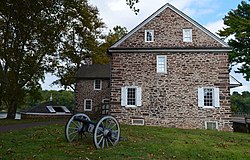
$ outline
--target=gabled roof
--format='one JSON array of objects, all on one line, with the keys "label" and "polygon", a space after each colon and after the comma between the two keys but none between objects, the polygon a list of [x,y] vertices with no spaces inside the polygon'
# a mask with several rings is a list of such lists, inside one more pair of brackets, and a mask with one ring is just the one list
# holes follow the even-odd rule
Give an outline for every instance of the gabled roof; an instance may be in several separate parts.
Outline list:
[{"label": "gabled roof", "polygon": [[96,79],[94,78],[109,79],[110,77],[110,65],[108,64],[94,64],[90,65],[85,65],[81,66],[81,68],[77,71],[76,76],[76,78],[83,79]]},{"label": "gabled roof", "polygon": [[115,43],[115,44],[110,47],[110,49],[115,49],[115,47],[117,47],[128,38],[137,31],[149,22],[163,11],[168,8],[175,12],[182,17],[195,26],[201,30],[209,36],[213,38],[213,39],[221,44],[222,44],[223,48],[227,48],[226,51],[231,50],[229,45],[222,40],[217,36],[208,30],[198,23],[182,12],[173,6],[171,4],[167,3],[154,13],[137,26],[121,39]]},{"label": "gabled roof", "polygon": [[242,86],[242,83],[237,80],[236,78],[231,75],[230,76],[230,88],[234,88],[237,87]]}]

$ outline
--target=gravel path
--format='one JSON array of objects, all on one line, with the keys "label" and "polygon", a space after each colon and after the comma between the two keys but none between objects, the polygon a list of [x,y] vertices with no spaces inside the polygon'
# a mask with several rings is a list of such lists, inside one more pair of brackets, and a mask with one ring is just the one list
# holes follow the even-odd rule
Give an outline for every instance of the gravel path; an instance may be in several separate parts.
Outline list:
[{"label": "gravel path", "polygon": [[38,126],[44,126],[52,124],[66,124],[66,121],[62,120],[58,121],[54,121],[40,122],[25,123],[23,124],[14,124],[10,125],[0,126],[0,132],[9,132],[23,129],[30,128]]}]

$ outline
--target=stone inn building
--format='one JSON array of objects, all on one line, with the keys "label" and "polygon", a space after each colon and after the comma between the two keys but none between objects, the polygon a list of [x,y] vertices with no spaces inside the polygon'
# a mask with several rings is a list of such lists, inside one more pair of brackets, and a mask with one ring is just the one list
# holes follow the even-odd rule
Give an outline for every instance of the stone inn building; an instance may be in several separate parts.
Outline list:
[{"label": "stone inn building", "polygon": [[114,116],[122,123],[136,125],[156,125],[161,126],[194,129],[214,129],[228,131],[232,131],[230,100],[230,82],[228,56],[228,52],[232,50],[226,43],[185,14],[168,3],[162,7],[142,22],[107,50],[111,58],[111,65],[99,65],[83,66],[77,73],[76,89],[77,111],[95,115],[99,114],[105,110],[105,114],[110,114]]}]

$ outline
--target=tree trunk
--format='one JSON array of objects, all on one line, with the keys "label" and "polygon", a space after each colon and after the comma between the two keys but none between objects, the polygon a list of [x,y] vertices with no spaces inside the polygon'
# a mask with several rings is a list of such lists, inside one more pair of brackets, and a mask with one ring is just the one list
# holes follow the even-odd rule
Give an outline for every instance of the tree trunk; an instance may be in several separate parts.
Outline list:
[{"label": "tree trunk", "polygon": [[17,106],[15,102],[10,103],[7,107],[8,109],[7,115],[7,119],[15,119],[16,114]]}]

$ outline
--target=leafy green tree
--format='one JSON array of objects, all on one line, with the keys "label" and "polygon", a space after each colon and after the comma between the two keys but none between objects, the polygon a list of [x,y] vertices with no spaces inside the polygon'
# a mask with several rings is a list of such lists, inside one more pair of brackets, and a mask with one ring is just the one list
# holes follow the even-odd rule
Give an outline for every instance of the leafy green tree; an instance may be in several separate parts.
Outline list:
[{"label": "leafy green tree", "polygon": [[243,92],[242,93],[242,94],[237,93],[239,92],[233,92],[233,94],[231,96],[231,105],[232,105],[231,109],[233,113],[242,113],[249,114],[250,112],[250,92],[246,91],[245,91]]},{"label": "leafy green tree", "polygon": [[67,22],[65,26],[65,30],[61,34],[61,42],[59,45],[57,53],[59,58],[58,59],[56,67],[55,65],[56,70],[53,74],[60,78],[53,84],[60,84],[66,88],[74,89],[74,81],[75,73],[84,62],[83,60],[93,54],[93,53],[98,47],[99,41],[102,37],[101,29],[104,27],[104,24],[99,17],[98,19],[99,12],[96,7],[90,6],[87,2],[87,0],[80,0],[82,1],[76,0],[72,1],[68,0],[68,7],[64,9],[66,17],[65,20]]},{"label": "leafy green tree", "polygon": [[63,69],[71,70],[68,66],[72,61],[75,64],[82,59],[83,55],[91,53],[92,48],[96,45],[95,41],[99,38],[100,30],[103,24],[98,16],[98,12],[97,8],[89,5],[87,0],[41,0],[37,1],[29,0],[2,0],[0,7],[0,97],[1,95],[0,101],[4,103],[8,109],[7,118],[14,118],[18,106],[24,103],[24,98],[28,92],[37,90],[40,87],[39,80],[44,79],[44,72],[53,72],[56,68],[61,78],[72,75],[71,72],[64,73]]},{"label": "leafy green tree", "polygon": [[226,15],[224,19],[224,23],[227,27],[222,30],[219,31],[219,35],[226,38],[230,36],[234,36],[234,38],[229,40],[228,44],[232,47],[233,47],[233,52],[231,52],[229,57],[230,59],[231,64],[238,63],[242,64],[242,65],[238,70],[239,73],[243,73],[245,79],[249,81],[250,75],[250,5],[246,1],[242,1],[241,4],[239,4],[237,9],[231,11]]},{"label": "leafy green tree", "polygon": [[[127,30],[125,27],[117,26],[112,29],[114,30],[109,30],[109,31],[108,35],[104,36],[106,35],[99,34],[99,38],[102,39],[106,39],[103,41],[96,41],[99,39],[93,36],[91,40],[88,36],[89,40],[89,44],[85,42],[85,47],[79,40],[78,44],[81,45],[82,50],[78,52],[76,47],[75,50],[74,54],[70,53],[69,55],[66,48],[64,48],[63,51],[62,55],[66,55],[62,58],[64,59],[63,64],[62,66],[57,66],[58,69],[55,75],[59,77],[60,78],[53,83],[54,84],[59,84],[63,86],[65,87],[63,88],[69,88],[73,90],[75,90],[75,76],[76,72],[80,67],[80,66],[85,64],[85,63],[84,59],[88,58],[92,59],[94,64],[108,64],[110,61],[110,59],[106,52],[108,48],[121,38],[126,34],[127,34]],[[63,45],[66,46],[70,46],[71,50],[71,52],[73,47],[78,45],[75,44],[77,43],[71,43],[76,45],[72,46],[68,45]],[[93,32],[97,30],[98,29],[94,28]],[[84,50],[84,48],[88,48],[89,46],[89,49]]]},{"label": "leafy green tree", "polygon": [[100,45],[96,51],[92,56],[93,58],[93,63],[96,64],[109,64],[110,60],[110,59],[106,52],[107,52],[107,49],[113,45],[113,44],[119,40],[128,33],[126,27],[119,26],[115,26],[112,30],[109,30],[109,32],[107,36],[105,38],[105,42],[100,44]]},{"label": "leafy green tree", "polygon": [[51,91],[44,90],[46,91],[41,91],[42,99],[42,100],[35,104],[43,103],[42,102],[50,101],[50,97],[52,96],[53,103],[54,101],[56,104],[66,106],[69,110],[73,110],[75,107],[75,97],[74,92],[65,90],[55,91],[51,90]]},{"label": "leafy green tree", "polygon": [[50,59],[49,55],[56,51],[56,44],[59,33],[60,22],[56,10],[58,9],[57,2],[45,0],[37,2],[30,0],[22,0],[18,1],[2,0],[0,7],[0,74],[1,98],[8,108],[7,118],[14,118],[18,105],[22,104],[26,92],[40,86],[39,82],[44,76],[44,72],[47,68]]}]

